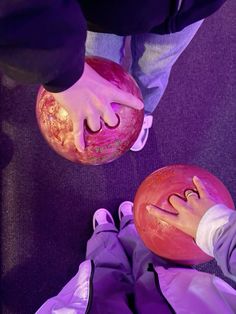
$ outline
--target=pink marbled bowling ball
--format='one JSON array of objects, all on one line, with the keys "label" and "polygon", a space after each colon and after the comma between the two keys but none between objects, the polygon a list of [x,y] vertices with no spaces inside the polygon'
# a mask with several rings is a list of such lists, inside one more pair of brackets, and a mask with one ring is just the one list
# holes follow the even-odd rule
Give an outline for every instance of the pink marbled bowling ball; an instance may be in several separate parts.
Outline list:
[{"label": "pink marbled bowling ball", "polygon": [[153,204],[164,210],[176,214],[176,210],[170,205],[169,198],[173,193],[185,199],[184,192],[188,189],[195,189],[192,179],[196,174],[202,181],[210,194],[214,196],[218,203],[222,203],[230,208],[234,208],[234,204],[231,196],[228,190],[220,180],[208,171],[194,165],[170,165],[157,170],[148,176],[140,185],[136,193],[134,201],[134,219],[137,230],[145,245],[152,251],[158,255],[181,264],[190,265],[198,264],[206,262],[213,258],[208,256],[198,247],[193,239],[188,235],[177,229],[173,226],[155,217],[146,210],[147,204]]},{"label": "pink marbled bowling ball", "polygon": [[[97,165],[112,162],[129,150],[136,140],[141,129],[143,121],[144,114],[143,110],[138,110],[122,105],[116,103],[112,103],[112,107],[119,119],[118,125],[112,128],[108,126],[101,119],[101,129],[97,132],[93,132],[85,125],[84,135],[86,148],[83,152],[79,152],[76,148],[74,143],[73,128],[72,121],[68,113],[55,99],[52,94],[41,87],[38,93],[36,108],[36,114],[38,123],[41,131],[48,144],[59,154],[67,159],[77,163],[92,165]],[[119,65],[112,61],[98,57],[87,57],[86,62],[103,77],[122,90],[130,93],[142,100],[141,93],[134,79]]]}]

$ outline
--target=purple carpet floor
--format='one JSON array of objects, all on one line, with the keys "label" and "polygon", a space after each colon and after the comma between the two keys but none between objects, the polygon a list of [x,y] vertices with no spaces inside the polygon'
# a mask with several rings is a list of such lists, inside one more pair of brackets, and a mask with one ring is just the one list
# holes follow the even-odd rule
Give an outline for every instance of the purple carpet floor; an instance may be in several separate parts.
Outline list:
[{"label": "purple carpet floor", "polygon": [[[176,163],[189,163],[204,167],[220,178],[228,188],[236,203],[236,115],[235,20],[236,4],[234,0],[229,0],[218,12],[206,20],[189,46],[176,63],[172,71],[170,81],[166,92],[154,115],[154,125],[151,131],[149,140],[144,150],[138,153],[129,152],[113,163],[101,166],[81,166],[65,160],[52,151],[42,137],[36,123],[34,108],[37,86],[16,86],[10,89],[2,85],[0,89],[1,145],[1,221],[1,309],[3,314],[32,314],[48,298],[58,293],[61,288],[77,271],[79,263],[83,260],[87,241],[92,233],[92,217],[95,210],[100,207],[108,208],[118,221],[117,208],[121,201],[133,199],[136,189],[144,178],[157,168]],[[214,262],[202,265],[199,269],[221,275],[220,271]]]}]

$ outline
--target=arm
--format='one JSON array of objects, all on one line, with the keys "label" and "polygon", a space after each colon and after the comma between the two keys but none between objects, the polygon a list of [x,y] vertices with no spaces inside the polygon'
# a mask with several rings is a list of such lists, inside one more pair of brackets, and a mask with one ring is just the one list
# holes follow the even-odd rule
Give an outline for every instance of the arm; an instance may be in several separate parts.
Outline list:
[{"label": "arm", "polygon": [[45,86],[47,90],[55,92],[62,91],[73,85],[79,79],[83,72],[84,62],[86,31],[86,23],[77,0],[68,1],[58,0],[2,0],[0,4],[0,69],[11,78],[24,83],[39,83]]},{"label": "arm", "polygon": [[210,196],[202,182],[199,178],[195,177],[194,176],[193,181],[198,193],[188,189],[185,193],[186,201],[179,197],[174,195],[170,197],[170,202],[179,214],[176,215],[170,214],[152,205],[147,205],[147,210],[159,219],[165,221],[194,238],[198,246],[207,254],[214,257],[221,268],[225,275],[236,281],[236,212],[222,204],[217,204],[217,200]]},{"label": "arm", "polygon": [[0,70],[15,80],[26,83],[40,83],[49,91],[53,93],[55,99],[70,113],[73,123],[73,132],[77,149],[82,152],[85,147],[84,138],[84,125],[85,119],[92,131],[97,131],[100,127],[100,117],[109,125],[113,126],[117,124],[117,118],[111,106],[112,101],[138,109],[143,109],[143,102],[130,94],[122,91],[103,78],[88,65],[84,63],[86,32],[86,23],[77,0],[1,0],[0,5]]},{"label": "arm", "polygon": [[212,256],[214,256],[218,264],[226,276],[236,281],[236,212],[230,209],[223,205],[218,204],[212,207],[205,213],[200,222],[197,230],[196,239],[197,244],[203,251]]}]

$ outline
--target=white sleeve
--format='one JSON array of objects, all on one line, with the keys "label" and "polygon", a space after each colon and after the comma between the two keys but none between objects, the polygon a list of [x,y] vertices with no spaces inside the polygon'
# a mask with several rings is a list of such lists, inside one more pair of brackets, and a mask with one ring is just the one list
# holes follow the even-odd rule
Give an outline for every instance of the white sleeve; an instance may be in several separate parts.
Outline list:
[{"label": "white sleeve", "polygon": [[222,204],[218,204],[207,210],[207,211],[203,216],[200,221],[197,231],[196,236],[196,242],[199,247],[207,254],[213,257],[214,244],[214,240],[222,228],[229,220],[230,215],[235,211],[231,209],[230,209],[226,206]]}]

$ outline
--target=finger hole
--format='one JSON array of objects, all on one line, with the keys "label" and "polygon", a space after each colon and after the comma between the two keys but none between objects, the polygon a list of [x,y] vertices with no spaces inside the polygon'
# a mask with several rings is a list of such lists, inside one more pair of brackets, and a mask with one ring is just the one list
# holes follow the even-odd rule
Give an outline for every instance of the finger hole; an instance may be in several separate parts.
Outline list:
[{"label": "finger hole", "polygon": [[119,121],[115,124],[117,125],[112,126],[108,125],[105,121],[105,126],[110,129],[113,129],[117,128],[120,124],[120,118],[118,114],[115,114],[118,120]]},{"label": "finger hole", "polygon": [[172,207],[171,198],[173,202],[173,197],[175,200],[176,195],[174,194],[173,194],[168,197],[168,202]]},{"label": "finger hole", "polygon": [[100,125],[99,129],[95,131],[90,128],[86,120],[85,125],[86,129],[88,132],[88,133],[92,134],[96,134],[101,131],[102,127],[102,124],[100,120]]}]

